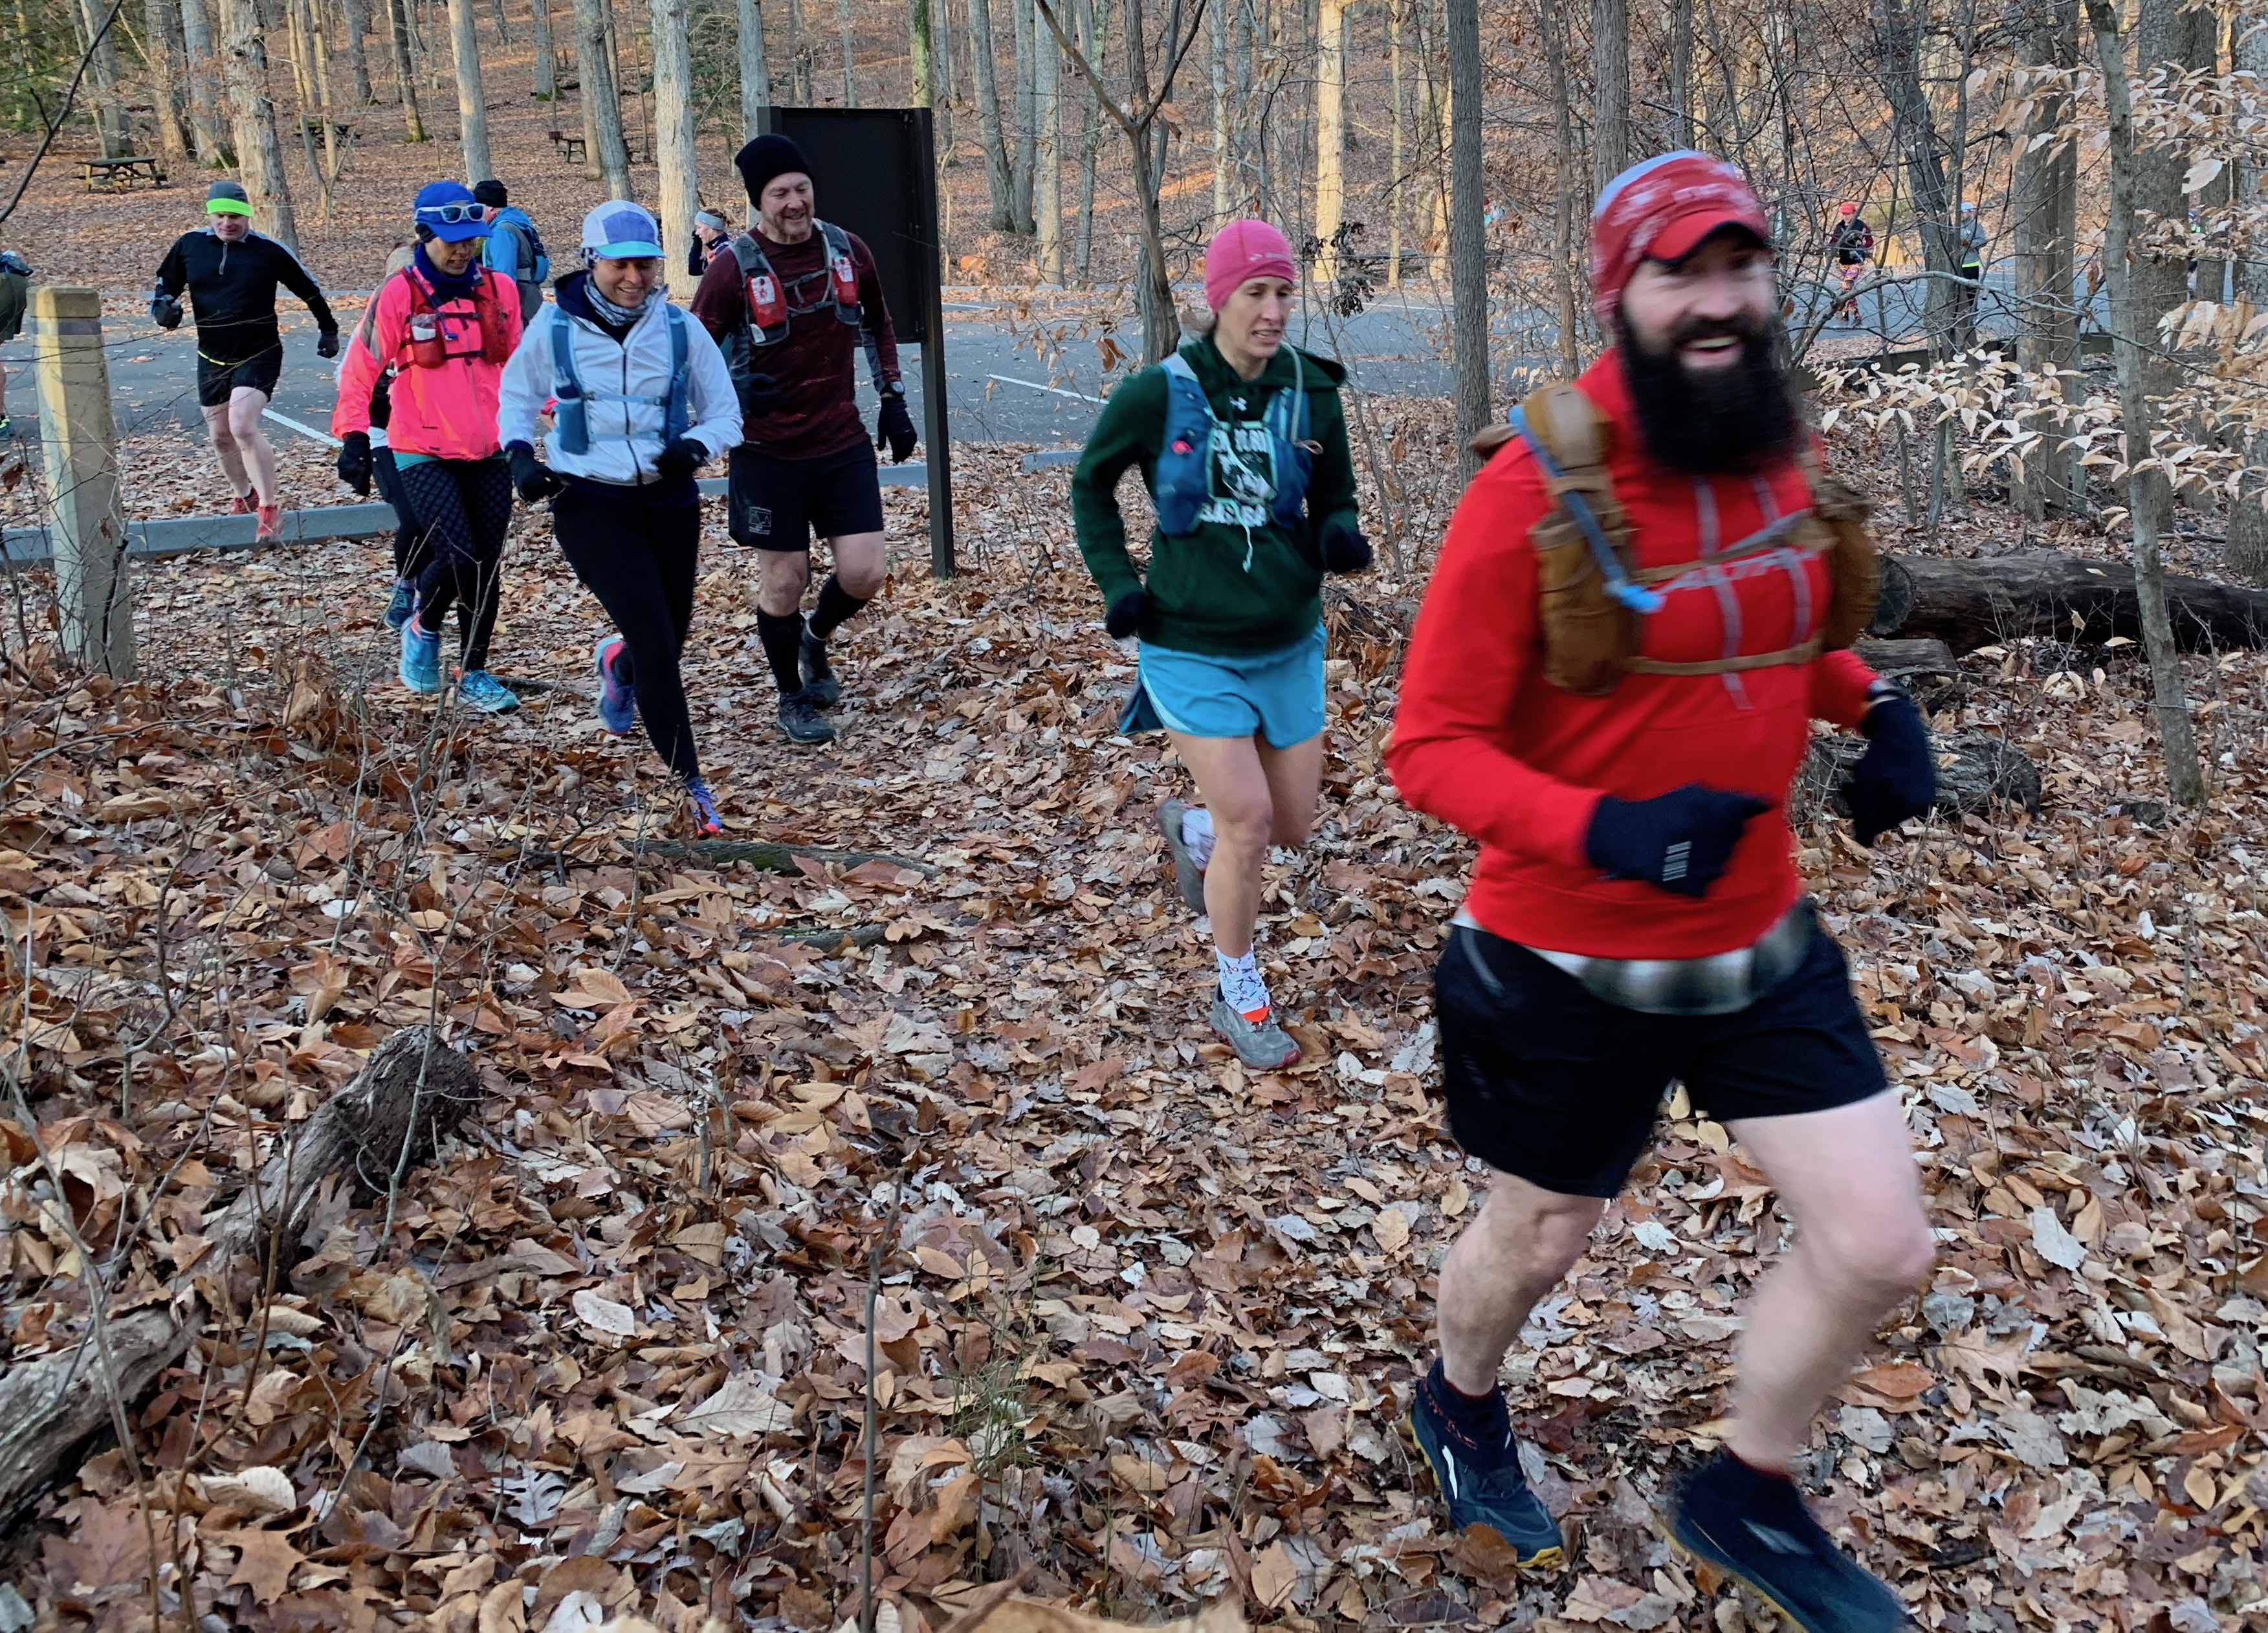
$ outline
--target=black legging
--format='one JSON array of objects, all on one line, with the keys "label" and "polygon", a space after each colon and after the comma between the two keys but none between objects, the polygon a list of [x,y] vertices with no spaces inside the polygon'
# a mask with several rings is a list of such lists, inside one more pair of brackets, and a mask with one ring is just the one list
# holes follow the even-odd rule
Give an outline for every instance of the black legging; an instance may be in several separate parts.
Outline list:
[{"label": "black legging", "polygon": [[501,558],[513,498],[507,462],[501,455],[476,461],[433,460],[401,464],[397,454],[396,480],[409,505],[416,538],[409,554],[423,560],[416,572],[418,625],[429,634],[437,634],[453,604],[458,608],[460,626],[460,666],[467,673],[486,669],[497,613]]},{"label": "black legging", "polygon": [[422,542],[412,521],[407,499],[400,488],[398,470],[390,446],[374,450],[373,467],[378,495],[394,508],[399,521],[392,546],[396,580],[415,580],[423,568],[426,554],[419,548]]},{"label": "black legging", "polygon": [[692,620],[701,512],[697,504],[647,507],[639,501],[639,489],[627,489],[624,500],[594,495],[586,485],[560,495],[551,505],[556,533],[563,555],[607,612],[625,643],[626,657],[615,664],[616,677],[632,685],[641,720],[656,751],[680,777],[698,777],[698,758],[681,668],[681,655]]}]

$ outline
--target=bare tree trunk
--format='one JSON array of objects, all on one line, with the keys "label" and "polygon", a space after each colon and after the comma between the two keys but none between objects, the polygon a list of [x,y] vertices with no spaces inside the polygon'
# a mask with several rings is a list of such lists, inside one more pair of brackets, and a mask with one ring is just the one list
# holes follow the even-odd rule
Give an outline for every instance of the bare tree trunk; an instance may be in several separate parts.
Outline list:
[{"label": "bare tree trunk", "polygon": [[1579,205],[1573,173],[1575,147],[1564,8],[1552,0],[1539,0],[1539,22],[1544,40],[1548,77],[1554,107],[1555,150],[1553,244],[1553,282],[1557,331],[1559,367],[1564,377],[1571,380],[1580,371],[1576,337],[1578,319],[1574,268],[1574,217]]},{"label": "bare tree trunk", "polygon": [[105,157],[122,157],[131,151],[132,136],[118,87],[117,27],[106,27],[112,6],[107,1],[75,0],[72,17],[86,58],[86,84],[101,152]]},{"label": "bare tree trunk", "polygon": [[658,168],[663,246],[675,260],[674,247],[690,242],[694,215],[699,207],[695,116],[693,108],[688,0],[652,0],[652,20],[654,69],[655,139],[653,159]]},{"label": "bare tree trunk", "polygon": [[[1631,164],[1630,43],[1627,0],[1592,0],[1594,72],[1595,92],[1592,189],[1595,195]],[[1456,63],[1452,45],[1452,67]]]},{"label": "bare tree trunk", "polygon": [[320,166],[313,166],[311,141],[309,158],[318,182],[322,219],[327,220],[332,202],[332,186],[342,163],[336,120],[334,115],[328,81],[328,57],[320,32],[320,19],[315,0],[290,0],[297,16],[298,30],[306,57],[306,71],[313,91],[313,108],[303,107],[303,118],[311,112],[321,136],[324,155]]},{"label": "bare tree trunk", "polygon": [[1017,229],[1013,173],[1003,130],[990,0],[968,0],[981,147],[984,152],[990,202],[988,224],[996,232],[1014,232]]},{"label": "bare tree trunk", "polygon": [[1933,274],[1926,300],[1925,324],[1931,347],[1940,356],[1951,352],[1958,305],[1950,277],[1958,264],[1957,228],[1933,107],[1922,86],[1922,19],[1907,0],[1876,0],[1876,38],[1870,54],[1894,118],[1893,138],[1902,153],[1926,269]]},{"label": "bare tree trunk", "polygon": [[[2171,794],[2183,805],[2196,805],[2204,798],[2203,776],[2168,604],[2155,499],[2141,465],[2152,457],[2154,408],[2147,393],[2132,246],[2139,197],[2129,80],[2115,0],[2086,0],[2104,80],[2110,179],[2104,252],[2128,464],[2137,591],[2146,650],[2153,676],[2154,704]],[[2140,17],[2147,27],[2154,0],[2145,0]]]},{"label": "bare tree trunk", "polygon": [[[2017,357],[2021,368],[2036,378],[2051,371],[2076,367],[2078,358],[2078,316],[2073,305],[2073,248],[2064,232],[2058,195],[2075,157],[2065,141],[2034,149],[2031,139],[2059,131],[2073,112],[2068,95],[2052,86],[2035,94],[2034,111],[2017,147],[2012,195],[2015,291],[2019,309]],[[2040,439],[2021,461],[2014,483],[2017,508],[2030,519],[2043,520],[2050,510],[2073,510],[2079,497],[2069,486],[2070,462],[2058,453],[2059,430],[2044,416],[2033,422]],[[2032,0],[2024,49],[2033,65],[2067,70],[2077,69],[2078,0]],[[2063,397],[2067,385],[2036,386]]]},{"label": "bare tree trunk", "polygon": [[254,0],[220,0],[222,26],[227,40],[223,67],[235,127],[235,142],[244,183],[265,232],[296,254],[298,249],[295,217],[276,124],[275,111],[267,90],[267,60]]},{"label": "bare tree trunk", "polygon": [[1344,31],[1345,0],[1320,0],[1316,24],[1317,60],[1315,95],[1316,157],[1314,202],[1314,236],[1325,246],[1318,261],[1317,276],[1327,283],[1336,279],[1339,261],[1331,243],[1340,226],[1344,212],[1344,104],[1345,74]]},{"label": "bare tree trunk", "polygon": [[935,0],[932,17],[933,47],[932,84],[934,88],[936,143],[941,166],[954,164],[954,133],[953,113],[957,96],[954,66],[952,0]]},{"label": "bare tree trunk", "polygon": [[1211,96],[1212,162],[1211,220],[1218,225],[1231,216],[1230,173],[1231,170],[1227,59],[1227,0],[1214,0],[1209,19],[1209,76]]},{"label": "bare tree trunk", "polygon": [[934,114],[939,99],[937,92],[932,0],[910,0],[910,78],[915,106],[932,108]]},{"label": "bare tree trunk", "polygon": [[233,154],[226,135],[227,122],[219,103],[218,91],[222,77],[217,56],[209,0],[181,0],[180,11],[184,44],[185,72],[188,83],[191,132],[199,160],[214,166],[232,162]]},{"label": "bare tree trunk", "polygon": [[[2185,256],[2179,249],[2143,250],[2132,264],[2134,341],[2143,348],[2143,390],[2152,398],[2163,398],[2179,386],[2183,371],[2182,363],[2168,353],[2159,324],[2188,298]],[[2187,10],[2180,0],[2139,0],[2134,11],[2137,70],[2145,76],[2159,67],[2176,75],[2189,70],[2211,68],[2217,59],[2216,14],[2209,9]],[[2135,152],[2135,210],[2153,217],[2176,238],[2183,239],[2188,199],[2182,183],[2191,153],[2182,145],[2170,143],[2145,146]],[[2147,473],[2149,501],[2157,530],[2161,533],[2172,526],[2175,495],[2163,472]]]},{"label": "bare tree trunk", "polygon": [[1060,288],[1065,276],[1061,202],[1061,54],[1049,31],[1040,27],[1035,31],[1034,98],[1037,138],[1034,151],[1034,209],[1040,274],[1044,281]]},{"label": "bare tree trunk", "polygon": [[474,0],[448,0],[457,96],[460,119],[461,147],[466,173],[472,182],[490,178],[495,174],[490,157]]},{"label": "bare tree trunk", "polygon": [[752,137],[762,130],[771,105],[762,0],[738,0],[740,92],[743,136]]},{"label": "bare tree trunk", "polygon": [[794,105],[808,107],[814,103],[815,49],[809,42],[802,15],[801,0],[790,0],[790,33]]},{"label": "bare tree trunk", "polygon": [[407,0],[386,0],[390,23],[398,98],[405,118],[406,140],[415,144],[429,140],[416,94],[416,73],[410,40]]},{"label": "bare tree trunk", "polygon": [[369,0],[343,0],[344,26],[347,61],[354,104],[357,108],[371,106],[375,99],[365,40],[371,24]]},{"label": "bare tree trunk", "polygon": [[[2259,472],[2268,468],[2268,433],[2252,438],[2246,459],[2255,469],[2243,496],[2229,505],[2225,559],[2232,570],[2252,583],[2268,585],[2268,490]],[[2268,30],[2241,24],[2235,31],[2235,61],[2236,68],[2268,83]],[[2237,293],[2258,307],[2268,310],[2268,261],[2255,253],[2240,265]],[[2255,210],[2260,207],[2264,190],[2268,190],[2268,168],[2253,166],[2237,180],[2235,198]]]},{"label": "bare tree trunk", "polygon": [[[1447,0],[1446,34],[1450,85],[1451,164],[1449,229],[1454,396],[1461,442],[1468,439],[1490,420],[1491,413],[1485,254],[1483,235],[1482,112],[1483,77],[1477,0]],[[1462,456],[1468,471],[1476,468],[1477,460],[1469,451]],[[1619,9],[1620,0],[1601,0]]]},{"label": "bare tree trunk", "polygon": [[853,107],[859,106],[855,74],[853,17],[850,0],[838,0],[838,22],[842,63],[843,107]]},{"label": "bare tree trunk", "polygon": [[1673,142],[1680,148],[1695,148],[1697,139],[1694,108],[1695,0],[1670,0],[1669,60],[1668,68]]},{"label": "bare tree trunk", "polygon": [[160,0],[144,0],[143,50],[151,85],[153,111],[162,154],[175,166],[186,166],[191,156],[191,143],[184,115],[184,85],[180,60],[173,38],[179,26],[177,13]]},{"label": "bare tree trunk", "polygon": [[504,7],[504,0],[491,0],[499,45],[509,47],[511,43],[507,18]]},{"label": "bare tree trunk", "polygon": [[1035,28],[1033,0],[1012,0],[1016,69],[1014,107],[1015,130],[1014,202],[1018,233],[1028,236],[1035,232],[1034,189],[1037,143]]},{"label": "bare tree trunk", "polygon": [[1432,124],[1438,143],[1433,218],[1428,239],[1442,258],[1442,266],[1454,271],[1449,267],[1451,200],[1454,180],[1455,139],[1453,125],[1454,83],[1455,78],[1448,56],[1449,46],[1447,12],[1460,0],[1442,0],[1439,34],[1427,53],[1429,87],[1432,93]]},{"label": "bare tree trunk", "polygon": [[586,174],[600,180],[609,197],[626,198],[632,196],[626,142],[623,136],[619,92],[608,38],[607,0],[576,0],[578,68],[586,132]]},{"label": "bare tree trunk", "polygon": [[1388,49],[1390,87],[1389,180],[1387,198],[1388,211],[1388,245],[1387,288],[1398,291],[1401,286],[1404,215],[1404,152],[1403,132],[1404,97],[1403,47],[1405,0],[1388,0]]},{"label": "bare tree trunk", "polygon": [[[1081,139],[1080,200],[1078,218],[1077,278],[1084,287],[1091,279],[1097,173],[1101,132],[1101,87],[1089,84]],[[1073,0],[1075,24],[1081,50],[1090,63],[1099,63],[1107,57],[1108,0]]]},{"label": "bare tree trunk", "polygon": [[550,18],[550,0],[530,0],[535,59],[535,93],[538,99],[549,103],[556,102],[559,94],[556,51]]},{"label": "bare tree trunk", "polygon": [[1231,12],[1232,35],[1229,50],[1233,92],[1230,161],[1232,178],[1231,210],[1233,216],[1249,213],[1254,207],[1252,151],[1257,121],[1254,101],[1253,0],[1212,0]]}]

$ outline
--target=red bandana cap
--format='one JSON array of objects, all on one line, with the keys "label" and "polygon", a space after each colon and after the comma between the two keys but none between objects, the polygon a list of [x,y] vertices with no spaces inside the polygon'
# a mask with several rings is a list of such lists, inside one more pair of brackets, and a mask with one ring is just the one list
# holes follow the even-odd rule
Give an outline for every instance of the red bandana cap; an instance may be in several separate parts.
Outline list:
[{"label": "red bandana cap", "polygon": [[1602,193],[1592,215],[1592,276],[1594,313],[1602,328],[1609,327],[1626,284],[1644,260],[1675,263],[1692,253],[1707,238],[1725,227],[1741,227],[1769,247],[1771,229],[1758,200],[1737,168],[1712,156],[1689,150],[1669,152],[1631,166],[1613,180]]}]

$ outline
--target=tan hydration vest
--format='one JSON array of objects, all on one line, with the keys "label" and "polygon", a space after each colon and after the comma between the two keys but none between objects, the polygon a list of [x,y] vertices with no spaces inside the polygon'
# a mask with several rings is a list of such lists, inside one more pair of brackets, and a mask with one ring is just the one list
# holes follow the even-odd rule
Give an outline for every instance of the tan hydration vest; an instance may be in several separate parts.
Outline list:
[{"label": "tan hydration vest", "polygon": [[[1539,619],[1549,682],[1585,695],[1607,693],[1626,674],[1708,675],[1811,661],[1823,651],[1852,645],[1872,621],[1880,586],[1881,563],[1867,526],[1868,502],[1821,468],[1807,439],[1796,455],[1813,496],[1812,508],[1731,549],[1705,559],[1647,569],[1632,569],[1629,521],[1615,493],[1608,467],[1609,423],[1578,386],[1561,382],[1542,387],[1524,401],[1507,424],[1486,428],[1471,443],[1484,459],[1514,438],[1527,440],[1557,504],[1530,531],[1539,570]],[[1825,556],[1830,589],[1828,609],[1817,632],[1800,644],[1782,651],[1690,663],[1665,663],[1640,657],[1640,619],[1660,603],[1652,588],[1692,571],[1783,548]]]}]

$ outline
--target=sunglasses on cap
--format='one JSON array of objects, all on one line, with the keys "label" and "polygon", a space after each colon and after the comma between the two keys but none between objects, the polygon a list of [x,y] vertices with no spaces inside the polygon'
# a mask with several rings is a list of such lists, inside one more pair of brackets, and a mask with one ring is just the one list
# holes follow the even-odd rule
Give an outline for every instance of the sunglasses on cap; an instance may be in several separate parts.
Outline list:
[{"label": "sunglasses on cap", "polygon": [[490,217],[489,206],[476,202],[418,207],[416,211],[416,218],[422,221],[448,224],[483,222]]}]

